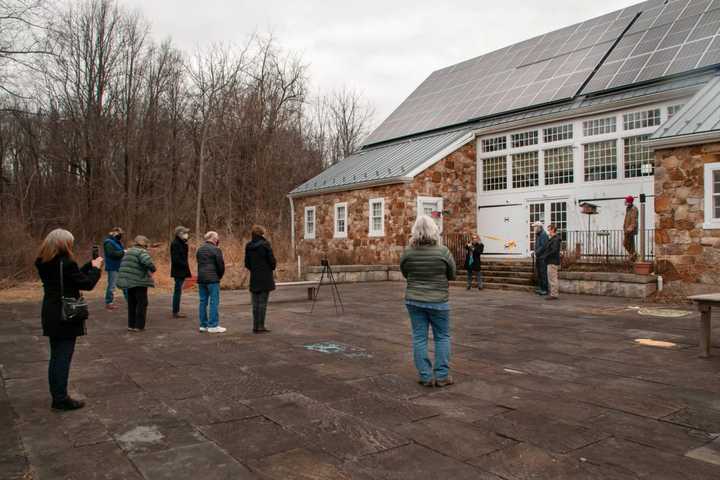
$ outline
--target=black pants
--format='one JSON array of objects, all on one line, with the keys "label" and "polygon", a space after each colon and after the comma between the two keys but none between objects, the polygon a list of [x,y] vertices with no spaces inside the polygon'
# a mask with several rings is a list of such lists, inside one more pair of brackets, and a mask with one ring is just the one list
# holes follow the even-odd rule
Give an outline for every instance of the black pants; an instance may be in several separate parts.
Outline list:
[{"label": "black pants", "polygon": [[545,259],[536,259],[536,272],[538,280],[538,289],[544,292],[547,292],[549,287],[548,279],[547,264]]},{"label": "black pants", "polygon": [[269,295],[270,291],[266,291],[262,292],[251,292],[252,298],[253,320],[253,330],[260,330],[265,328],[265,320]]},{"label": "black pants", "polygon": [[133,328],[141,330],[145,329],[146,315],[148,304],[147,287],[135,287],[128,289],[128,328]]},{"label": "black pants", "polygon": [[67,389],[70,367],[75,347],[76,341],[76,337],[64,338],[49,337],[50,349],[50,357],[48,371],[49,389],[54,403],[65,401],[68,397]]}]

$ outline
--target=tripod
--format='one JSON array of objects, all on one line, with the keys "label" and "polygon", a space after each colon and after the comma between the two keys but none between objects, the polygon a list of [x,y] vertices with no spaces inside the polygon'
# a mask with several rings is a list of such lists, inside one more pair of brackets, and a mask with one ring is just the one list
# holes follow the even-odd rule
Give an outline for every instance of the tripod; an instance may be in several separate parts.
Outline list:
[{"label": "tripod", "polygon": [[332,269],[327,258],[320,261],[323,267],[323,268],[317,289],[315,291],[311,308],[310,313],[312,313],[320,291],[320,289],[326,276],[328,278],[332,294],[334,307],[337,314],[338,304],[339,304],[342,312],[344,315],[344,307]]}]

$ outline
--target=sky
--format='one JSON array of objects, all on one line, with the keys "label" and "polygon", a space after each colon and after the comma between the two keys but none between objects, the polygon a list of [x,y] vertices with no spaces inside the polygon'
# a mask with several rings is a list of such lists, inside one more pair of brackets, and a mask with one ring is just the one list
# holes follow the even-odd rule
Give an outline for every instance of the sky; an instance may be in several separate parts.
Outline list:
[{"label": "sky", "polygon": [[433,71],[529,38],[637,3],[631,0],[508,0],[502,1],[468,0],[366,0],[362,2],[307,0],[298,1],[258,0],[120,0],[121,4],[140,10],[152,25],[153,34],[159,41],[170,36],[179,47],[189,52],[215,42],[243,45],[253,33],[271,33],[282,47],[297,53],[308,67],[312,87],[315,92],[323,92],[348,86],[361,92],[375,108],[374,124],[378,125]]}]

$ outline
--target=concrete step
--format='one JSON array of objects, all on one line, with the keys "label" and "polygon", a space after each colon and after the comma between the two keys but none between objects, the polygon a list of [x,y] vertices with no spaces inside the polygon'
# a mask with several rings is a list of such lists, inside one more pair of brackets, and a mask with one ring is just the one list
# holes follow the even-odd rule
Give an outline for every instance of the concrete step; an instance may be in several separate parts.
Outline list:
[{"label": "concrete step", "polygon": [[483,283],[504,284],[527,285],[535,285],[530,278],[506,277],[487,276],[483,276]]},{"label": "concrete step", "polygon": [[483,276],[486,277],[505,277],[524,278],[529,279],[533,277],[533,271],[518,271],[482,270]]},{"label": "concrete step", "polygon": [[[484,289],[493,290],[507,290],[529,292],[534,292],[534,286],[528,285],[521,285],[505,283],[489,283],[483,282]],[[466,288],[466,282],[460,281],[451,281],[450,286]],[[477,287],[472,287],[475,289]]]}]

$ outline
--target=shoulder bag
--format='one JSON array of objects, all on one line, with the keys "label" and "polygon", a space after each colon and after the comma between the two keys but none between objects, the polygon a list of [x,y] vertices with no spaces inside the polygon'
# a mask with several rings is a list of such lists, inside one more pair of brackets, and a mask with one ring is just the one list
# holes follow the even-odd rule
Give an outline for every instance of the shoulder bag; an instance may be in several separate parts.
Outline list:
[{"label": "shoulder bag", "polygon": [[64,294],[63,267],[63,263],[61,259],[60,266],[60,278],[61,300],[62,304],[61,309],[61,322],[67,324],[77,324],[86,320],[89,316],[88,304],[87,303],[82,295],[76,298],[72,297],[66,297]]}]

